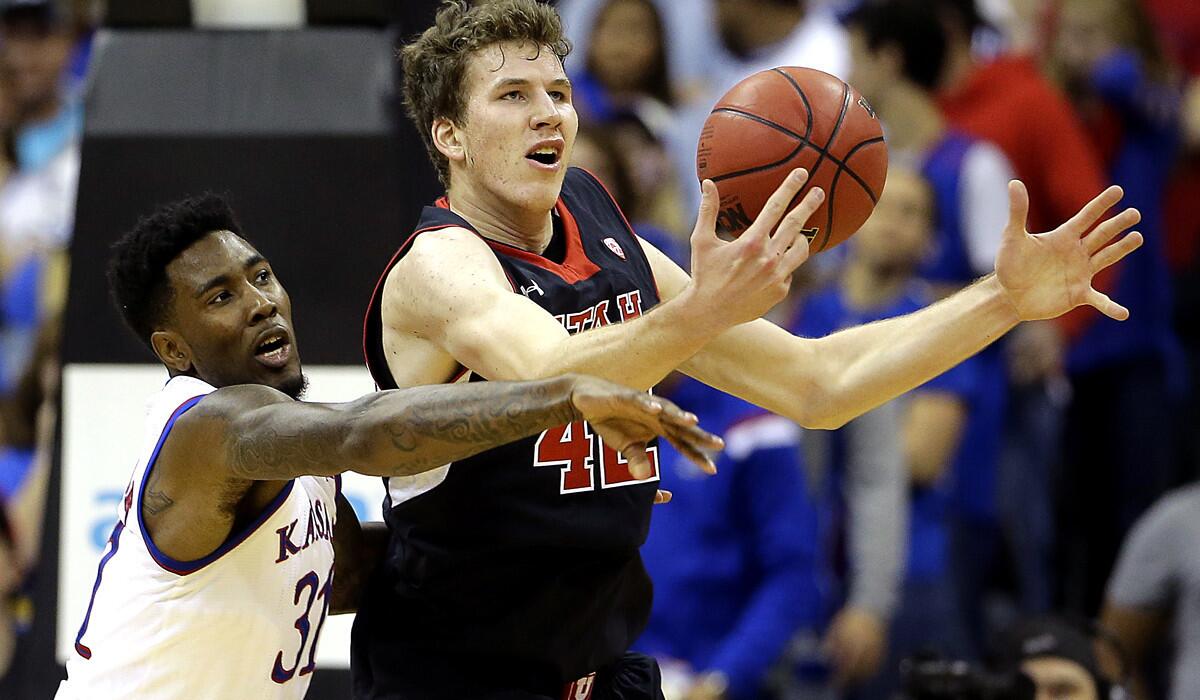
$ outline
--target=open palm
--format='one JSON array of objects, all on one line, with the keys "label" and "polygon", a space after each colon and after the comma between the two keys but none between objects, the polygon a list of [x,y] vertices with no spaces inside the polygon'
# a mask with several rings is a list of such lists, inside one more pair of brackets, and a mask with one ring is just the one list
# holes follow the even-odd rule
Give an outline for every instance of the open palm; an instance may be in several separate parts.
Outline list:
[{"label": "open palm", "polygon": [[1127,309],[1092,287],[1092,280],[1098,272],[1119,261],[1142,244],[1142,235],[1135,231],[1115,239],[1141,219],[1137,209],[1129,208],[1097,225],[1106,211],[1117,204],[1123,196],[1121,188],[1114,186],[1107,189],[1082,208],[1074,217],[1050,232],[1031,235],[1026,229],[1028,194],[1022,182],[1012,181],[1009,186],[1010,216],[996,260],[996,276],[1021,320],[1036,320],[1056,317],[1082,305],[1090,305],[1113,319],[1124,320],[1130,315]]}]

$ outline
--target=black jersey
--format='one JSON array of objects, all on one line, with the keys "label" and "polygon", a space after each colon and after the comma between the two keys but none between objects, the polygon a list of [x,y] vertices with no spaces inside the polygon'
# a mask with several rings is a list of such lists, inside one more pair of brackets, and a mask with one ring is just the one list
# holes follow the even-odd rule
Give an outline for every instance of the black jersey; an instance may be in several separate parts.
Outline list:
[{"label": "black jersey", "polygon": [[[359,611],[353,635],[356,694],[360,697],[389,697],[391,687],[424,697],[441,686],[432,679],[415,692],[412,677],[436,675],[441,660],[452,659],[455,674],[483,674],[501,683],[547,686],[571,681],[617,660],[642,631],[651,605],[651,585],[638,551],[645,538],[658,479],[656,446],[649,453],[656,472],[650,479],[635,482],[621,457],[601,442],[584,422],[556,428],[416,477],[387,479],[386,519],[390,533],[389,551]],[[605,188],[585,170],[569,169],[555,211],[555,230],[565,252],[561,263],[485,238],[516,292],[539,304],[571,333],[635,318],[660,301],[650,265],[626,220]],[[382,350],[381,279],[367,312],[363,342],[368,366],[380,388],[395,388]],[[424,209],[417,231],[403,244],[384,272],[384,278],[422,232],[449,227],[473,228],[441,203]],[[360,691],[370,680],[375,695]]]}]

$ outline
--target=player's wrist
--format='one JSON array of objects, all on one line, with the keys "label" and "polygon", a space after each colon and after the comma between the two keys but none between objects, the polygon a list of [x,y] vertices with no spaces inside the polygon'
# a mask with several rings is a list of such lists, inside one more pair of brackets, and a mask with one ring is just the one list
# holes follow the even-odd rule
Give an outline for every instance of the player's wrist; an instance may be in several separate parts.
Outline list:
[{"label": "player's wrist", "polygon": [[706,297],[703,290],[698,289],[693,281],[679,296],[662,305],[659,310],[663,325],[674,332],[709,339],[728,329],[733,323],[725,320],[721,315],[722,306],[719,302],[715,303]]},{"label": "player's wrist", "polygon": [[1015,325],[1025,320],[1020,312],[1018,302],[1014,296],[1013,292],[1003,285],[995,273],[991,273],[978,282],[975,286],[979,288],[987,301],[989,306],[1009,324]]}]

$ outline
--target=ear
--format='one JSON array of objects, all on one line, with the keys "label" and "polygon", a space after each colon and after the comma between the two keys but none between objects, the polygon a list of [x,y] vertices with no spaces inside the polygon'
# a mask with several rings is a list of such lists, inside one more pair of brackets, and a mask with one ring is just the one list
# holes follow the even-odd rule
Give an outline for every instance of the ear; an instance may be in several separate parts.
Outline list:
[{"label": "ear", "polygon": [[903,52],[899,46],[894,44],[885,44],[879,47],[879,63],[878,68],[882,69],[884,75],[889,81],[893,79],[898,79],[904,77],[904,57]]},{"label": "ear", "polygon": [[190,348],[186,341],[174,331],[158,330],[151,334],[151,344],[154,351],[162,363],[175,373],[185,373],[191,371],[193,367]]},{"label": "ear", "polygon": [[451,121],[443,116],[434,120],[431,126],[431,133],[432,141],[439,152],[452,162],[462,162],[466,160],[466,149],[461,139],[458,127]]}]

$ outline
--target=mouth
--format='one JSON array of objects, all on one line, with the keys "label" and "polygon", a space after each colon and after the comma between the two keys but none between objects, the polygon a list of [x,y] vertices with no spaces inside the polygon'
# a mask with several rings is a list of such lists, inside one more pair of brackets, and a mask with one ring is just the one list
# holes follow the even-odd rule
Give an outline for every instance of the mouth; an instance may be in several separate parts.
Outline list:
[{"label": "mouth", "polygon": [[540,142],[532,149],[526,153],[525,158],[538,168],[543,169],[556,170],[561,162],[564,145],[562,139],[555,139]]},{"label": "mouth", "polygon": [[286,366],[291,358],[293,348],[288,332],[280,327],[265,331],[259,337],[254,347],[254,357],[260,364],[273,369],[278,369]]}]

